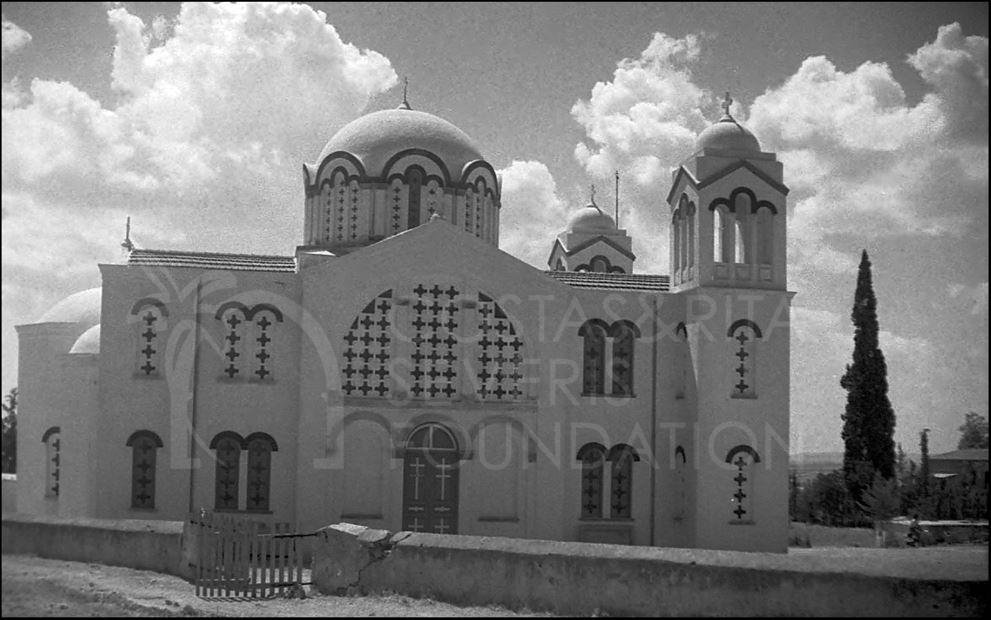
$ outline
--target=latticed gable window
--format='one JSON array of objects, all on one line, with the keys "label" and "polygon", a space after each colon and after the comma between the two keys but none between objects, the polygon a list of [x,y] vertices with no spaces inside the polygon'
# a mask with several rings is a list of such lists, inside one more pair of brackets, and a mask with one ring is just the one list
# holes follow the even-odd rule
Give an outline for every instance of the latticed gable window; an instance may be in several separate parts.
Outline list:
[{"label": "latticed gable window", "polygon": [[131,508],[154,509],[155,503],[156,463],[157,449],[163,446],[162,442],[158,435],[150,431],[145,430],[134,432],[125,445],[132,448],[131,488]]},{"label": "latticed gable window", "polygon": [[165,345],[165,334],[169,314],[167,308],[160,300],[153,298],[145,298],[136,302],[132,307],[130,314],[130,322],[134,325],[137,339],[136,375],[146,377],[158,377],[162,375],[162,362]]},{"label": "latticed gable window", "polygon": [[225,432],[217,435],[211,443],[210,448],[215,450],[216,467],[215,472],[215,510],[237,510],[239,498],[240,458],[243,441],[237,433]]},{"label": "latticed gable window", "polygon": [[605,449],[600,444],[591,443],[583,445],[576,456],[582,465],[581,482],[581,518],[603,518],[603,506]]},{"label": "latticed gable window", "polygon": [[520,400],[523,395],[522,387],[523,373],[523,342],[512,322],[497,302],[483,293],[478,293],[477,313],[479,317],[478,330],[478,369],[476,376],[478,381],[476,393],[481,400],[508,401]]},{"label": "latticed gable window", "polygon": [[726,458],[726,463],[732,464],[732,486],[730,523],[752,523],[754,519],[754,477],[757,469],[755,465],[760,462],[759,455],[750,446],[740,445],[729,451]]},{"label": "latticed gable window", "polygon": [[375,396],[384,397],[389,395],[390,389],[392,333],[395,317],[394,306],[391,289],[380,294],[366,305],[352,323],[344,341],[342,389],[346,395]]},{"label": "latticed gable window", "polygon": [[605,388],[605,360],[606,326],[602,321],[592,320],[582,325],[578,333],[583,339],[583,395],[593,395],[604,394]]},{"label": "latticed gable window", "polygon": [[732,361],[734,372],[734,382],[732,389],[731,396],[735,398],[756,398],[755,386],[756,382],[755,369],[756,341],[762,337],[760,329],[754,322],[746,319],[740,319],[732,324],[727,334],[734,342],[734,351]]},{"label": "latticed gable window", "polygon": [[46,457],[46,479],[45,497],[58,497],[60,492],[61,449],[60,428],[56,426],[48,429],[42,437],[42,441],[45,445]]},{"label": "latticed gable window", "polygon": [[272,437],[264,433],[255,433],[246,438],[248,457],[246,511],[270,511],[270,493],[272,462],[272,452],[277,451],[277,444]]},{"label": "latticed gable window", "polygon": [[459,290],[452,286],[445,288],[435,284],[429,287],[419,283],[413,290],[410,321],[413,348],[410,393],[415,397],[440,398],[449,399],[458,394],[458,361],[459,341],[457,333],[460,320]]}]

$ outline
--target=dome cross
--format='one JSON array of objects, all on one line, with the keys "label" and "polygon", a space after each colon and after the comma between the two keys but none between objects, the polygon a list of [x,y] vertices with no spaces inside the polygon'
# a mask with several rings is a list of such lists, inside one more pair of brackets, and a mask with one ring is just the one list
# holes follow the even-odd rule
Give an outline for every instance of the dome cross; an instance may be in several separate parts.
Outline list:
[{"label": "dome cross", "polygon": [[408,84],[409,82],[408,77],[404,77],[403,82],[403,98],[402,102],[397,109],[411,110],[412,109],[408,101]]},{"label": "dome cross", "polygon": [[731,117],[730,112],[730,107],[733,101],[728,90],[725,93],[724,99],[721,105],[724,111],[724,115],[727,117]]}]

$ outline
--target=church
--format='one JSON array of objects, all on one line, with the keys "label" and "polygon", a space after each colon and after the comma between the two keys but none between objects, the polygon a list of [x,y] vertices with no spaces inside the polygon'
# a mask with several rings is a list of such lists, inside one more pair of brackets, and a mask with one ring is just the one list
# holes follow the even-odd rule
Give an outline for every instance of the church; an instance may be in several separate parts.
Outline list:
[{"label": "church", "polygon": [[781,163],[729,114],[728,96],[721,119],[700,133],[695,149],[672,174],[670,191],[655,201],[669,219],[670,275],[638,274],[630,235],[594,201],[574,211],[548,245],[547,269],[534,268],[499,249],[501,179],[478,146],[461,128],[407,104],[359,117],[332,136],[314,163],[302,165],[304,236],[292,254],[275,256],[144,249],[125,241],[127,259],[99,266],[103,285],[71,295],[17,330],[19,341],[18,511],[72,517],[181,520],[202,509],[287,521],[303,532],[343,521],[392,530],[712,549],[787,551],[790,293],[786,286],[786,195]]}]

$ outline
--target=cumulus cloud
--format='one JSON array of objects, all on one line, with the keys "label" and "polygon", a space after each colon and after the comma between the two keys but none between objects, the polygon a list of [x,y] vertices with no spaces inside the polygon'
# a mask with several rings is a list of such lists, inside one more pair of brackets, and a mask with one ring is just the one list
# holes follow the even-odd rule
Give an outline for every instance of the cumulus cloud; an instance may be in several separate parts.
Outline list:
[{"label": "cumulus cloud", "polygon": [[294,204],[302,200],[299,164],[313,155],[336,128],[359,114],[372,96],[393,86],[398,80],[387,58],[342,41],[323,13],[299,4],[204,4],[184,4],[169,38],[154,48],[149,45],[167,29],[161,24],[149,27],[124,8],[110,8],[107,19],[116,33],[111,82],[123,98],[116,108],[107,108],[71,84],[34,79],[20,105],[5,106],[3,117],[3,159],[4,191],[29,192],[54,208],[91,212],[95,218],[108,210],[132,210],[137,228],[182,228],[185,222],[198,222],[204,230],[189,230],[190,238],[208,249],[219,249],[208,230],[210,223],[228,227],[241,225],[244,247],[273,244],[272,227],[283,232],[277,239],[281,246],[289,245],[299,223]]},{"label": "cumulus cloud", "polygon": [[988,153],[987,146],[988,85],[987,76],[987,38],[962,36],[959,24],[941,27],[935,41],[924,45],[907,59],[933,89],[915,105],[908,105],[904,91],[885,63],[866,62],[850,72],[841,72],[826,57],[809,57],[783,85],[769,90],[755,100],[750,109],[749,124],[768,149],[775,150],[784,163],[793,192],[789,199],[793,207],[790,250],[799,263],[815,260],[812,254],[828,234],[857,234],[870,229],[878,234],[961,235],[986,218]]},{"label": "cumulus cloud", "polygon": [[[845,399],[838,382],[852,351],[852,329],[838,301],[855,281],[858,259],[851,249],[865,246],[873,237],[931,239],[971,236],[987,227],[987,100],[987,37],[964,37],[959,24],[942,26],[934,39],[906,58],[929,89],[914,105],[885,63],[868,61],[847,72],[822,55],[805,59],[790,78],[759,95],[747,111],[737,102],[731,113],[757,135],[765,151],[774,151],[784,165],[789,194],[789,286],[800,291],[793,314],[793,386],[794,428],[808,434],[806,446],[794,435],[796,449],[815,449],[818,438],[833,435],[838,419],[821,420],[823,410],[842,412]],[[666,243],[648,243],[667,238],[667,208],[663,201],[670,186],[669,170],[693,151],[697,134],[709,124],[704,113],[715,115],[714,95],[695,83],[692,71],[707,41],[696,34],[677,39],[658,32],[638,58],[620,60],[610,81],[595,84],[588,98],[577,102],[570,112],[586,133],[573,155],[591,177],[606,180],[616,168],[624,172],[624,224],[633,232],[638,271],[666,271]],[[885,331],[879,337],[891,365],[892,400],[902,420],[924,420],[939,408],[940,389],[924,389],[928,397],[919,399],[920,386],[952,385],[952,378],[934,361],[947,355],[923,335]],[[979,312],[986,312],[986,294],[970,287],[950,292]],[[928,266],[918,265],[906,273],[928,273]]]},{"label": "cumulus cloud", "polygon": [[13,54],[28,44],[32,38],[30,34],[12,22],[3,17],[2,20],[2,60],[7,60],[10,54]]},{"label": "cumulus cloud", "polygon": [[702,110],[713,107],[713,96],[694,83],[691,69],[701,53],[702,37],[696,34],[675,38],[662,33],[656,33],[638,58],[627,58],[618,62],[611,81],[595,83],[588,99],[576,102],[571,110],[572,117],[585,129],[586,140],[575,146],[575,157],[591,177],[603,180],[611,179],[614,170],[620,170],[622,177],[621,225],[629,230],[634,239],[634,252],[637,256],[636,271],[666,271],[667,257],[665,245],[649,242],[667,236],[665,194],[670,182],[670,169],[693,151],[697,134],[708,125]]},{"label": "cumulus cloud", "polygon": [[502,211],[500,217],[500,248],[518,258],[538,268],[546,269],[551,246],[547,242],[563,230],[567,221],[567,211],[564,201],[558,196],[555,181],[545,164],[535,161],[514,161],[509,166],[498,171],[502,181]]},{"label": "cumulus cloud", "polygon": [[[371,98],[399,82],[387,57],[343,41],[324,13],[300,4],[268,3],[215,4],[186,3],[173,23],[157,18],[150,26],[118,5],[107,9],[108,21],[116,36],[110,79],[119,96],[116,106],[106,106],[72,84],[35,78],[27,85],[4,80],[2,121],[4,334],[9,335],[11,325],[33,319],[59,296],[100,282],[95,263],[118,260],[125,215],[132,215],[135,234],[151,247],[282,253],[300,240],[303,192],[300,164],[313,158],[335,130],[361,113]],[[4,56],[26,44],[30,36],[4,20]],[[14,354],[6,343],[3,357]],[[25,294],[33,286],[43,294]]]}]

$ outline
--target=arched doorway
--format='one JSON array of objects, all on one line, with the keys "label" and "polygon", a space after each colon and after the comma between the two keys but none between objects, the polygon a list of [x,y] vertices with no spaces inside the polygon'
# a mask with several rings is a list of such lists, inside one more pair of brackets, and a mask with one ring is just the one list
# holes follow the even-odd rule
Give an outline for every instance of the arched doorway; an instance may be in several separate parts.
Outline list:
[{"label": "arched doorway", "polygon": [[407,438],[404,465],[403,512],[403,530],[418,532],[418,531],[446,534],[456,534],[458,517],[458,467],[460,458],[457,443],[450,431],[439,424],[429,423],[416,428]]}]

